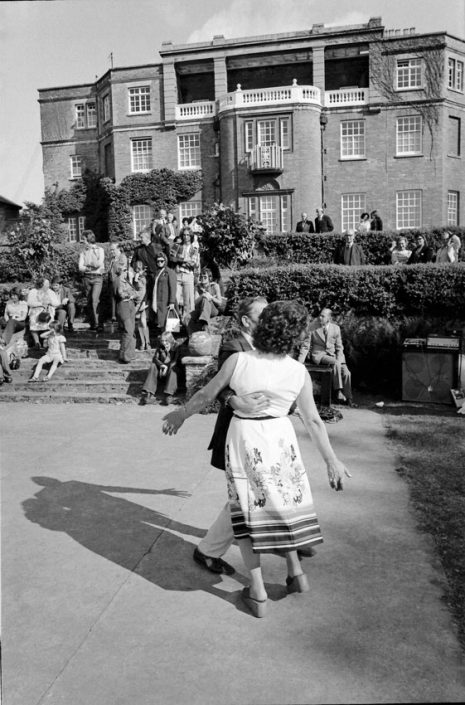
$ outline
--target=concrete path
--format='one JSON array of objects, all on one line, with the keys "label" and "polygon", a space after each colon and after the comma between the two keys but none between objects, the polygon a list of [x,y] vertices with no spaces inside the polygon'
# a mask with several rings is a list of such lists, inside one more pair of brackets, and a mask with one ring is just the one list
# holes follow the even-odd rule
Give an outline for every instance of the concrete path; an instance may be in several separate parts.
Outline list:
[{"label": "concrete path", "polygon": [[297,418],[295,424],[310,477],[325,541],[314,557],[303,562],[312,588],[307,595],[285,595],[285,561],[272,555],[262,561],[271,603],[264,620],[256,620],[240,605],[239,592],[246,582],[237,546],[227,556],[238,572],[234,577],[216,578],[192,562],[192,551],[226,499],[223,473],[209,467],[206,449],[215,417],[210,415],[190,418],[176,439],[161,435],[162,407],[104,406],[0,404],[2,434],[1,461],[3,476],[3,705],[277,705],[325,703],[356,703],[459,702],[465,700],[465,666],[448,611],[442,601],[445,578],[427,537],[418,533],[409,507],[407,485],[395,472],[395,459],[385,441],[382,417],[367,410],[346,410],[342,422],[327,427],[336,450],[354,473],[343,493],[330,492],[323,467]]}]

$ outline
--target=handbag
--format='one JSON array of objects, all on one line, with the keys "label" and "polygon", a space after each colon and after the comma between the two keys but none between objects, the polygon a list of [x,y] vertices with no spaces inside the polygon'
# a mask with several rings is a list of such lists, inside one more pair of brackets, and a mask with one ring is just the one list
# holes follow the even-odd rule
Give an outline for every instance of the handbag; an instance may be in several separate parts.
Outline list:
[{"label": "handbag", "polygon": [[11,353],[10,361],[9,362],[9,366],[11,370],[17,370],[20,368],[21,362],[20,358],[18,357],[13,353]]},{"label": "handbag", "polygon": [[181,329],[181,323],[178,312],[174,309],[168,310],[165,326],[165,331],[172,333],[179,333]]}]

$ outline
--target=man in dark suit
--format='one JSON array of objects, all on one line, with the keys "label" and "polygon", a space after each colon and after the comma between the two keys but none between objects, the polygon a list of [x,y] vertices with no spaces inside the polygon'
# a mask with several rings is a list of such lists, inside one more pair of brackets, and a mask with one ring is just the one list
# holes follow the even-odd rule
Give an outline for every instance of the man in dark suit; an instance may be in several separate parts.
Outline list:
[{"label": "man in dark suit", "polygon": [[310,233],[314,233],[314,227],[312,221],[308,217],[307,213],[303,212],[301,215],[301,221],[298,222],[296,226],[296,232]]},{"label": "man in dark suit", "polygon": [[[266,396],[260,393],[239,397],[228,387],[220,393],[218,398],[221,403],[213,434],[209,446],[212,451],[211,465],[221,470],[225,470],[225,446],[227,433],[234,411],[239,409],[242,413],[253,414],[267,407],[268,402]],[[222,573],[233,574],[235,569],[221,558],[231,545],[234,540],[229,503],[226,503],[217,518],[195,550],[193,557],[197,563],[211,572],[218,574]],[[267,305],[267,301],[262,297],[244,299],[239,305],[238,314],[240,329],[240,334],[235,338],[226,342],[220,350],[218,363],[219,369],[228,357],[234,353],[253,349],[253,340],[252,336],[261,313]]]},{"label": "man in dark suit", "polygon": [[315,233],[321,233],[330,232],[334,230],[334,226],[332,221],[330,217],[325,214],[324,208],[317,208],[316,211],[317,216],[315,219]]},{"label": "man in dark suit", "polygon": [[336,393],[336,400],[342,403],[346,402],[351,408],[356,406],[352,400],[351,375],[346,363],[340,327],[332,321],[332,311],[325,307],[320,313],[318,319],[310,325],[309,334],[301,346],[298,361],[304,363],[309,353],[311,363],[315,365],[332,365],[332,376],[333,388]]},{"label": "man in dark suit", "polygon": [[166,210],[160,208],[158,218],[153,221],[151,240],[153,245],[158,249],[161,249],[169,258],[169,253],[172,242],[170,239],[171,231],[168,223]]},{"label": "man in dark suit", "polygon": [[370,214],[371,223],[370,227],[371,231],[381,232],[383,229],[383,222],[379,215],[378,214],[377,210],[373,210]]},{"label": "man in dark suit", "polygon": [[141,240],[141,244],[135,248],[131,263],[133,270],[138,260],[142,262],[146,270],[147,283],[146,296],[148,302],[150,302],[152,298],[154,282],[156,275],[158,271],[156,261],[157,253],[163,250],[160,248],[156,248],[151,242],[151,234],[150,230],[143,230],[140,235]]},{"label": "man in dark suit", "polygon": [[345,243],[340,246],[336,251],[334,260],[335,264],[354,265],[365,265],[365,256],[362,247],[355,243],[355,232],[353,229],[349,229],[344,233]]}]

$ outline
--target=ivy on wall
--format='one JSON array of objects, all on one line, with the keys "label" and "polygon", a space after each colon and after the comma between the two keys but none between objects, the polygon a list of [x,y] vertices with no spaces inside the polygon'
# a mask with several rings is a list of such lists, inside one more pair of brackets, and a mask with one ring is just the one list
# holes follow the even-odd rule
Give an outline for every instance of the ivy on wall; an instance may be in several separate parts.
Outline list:
[{"label": "ivy on wall", "polygon": [[[438,37],[430,37],[427,45],[420,45],[418,38],[414,37],[410,39],[401,39],[387,42],[381,41],[373,42],[370,46],[370,79],[372,83],[385,98],[391,103],[413,108],[422,116],[424,125],[428,128],[431,139],[430,160],[432,155],[435,131],[439,122],[439,102],[441,98],[444,73],[444,41]],[[423,84],[421,90],[415,89],[410,90],[406,93],[396,90],[396,79],[397,57],[400,53],[423,61]],[[414,99],[410,97],[413,91],[417,93]]]},{"label": "ivy on wall", "polygon": [[86,227],[94,231],[98,241],[105,241],[112,238],[123,240],[132,238],[132,206],[142,204],[150,205],[154,213],[160,208],[173,209],[179,202],[189,200],[202,188],[203,182],[201,171],[174,172],[168,169],[161,169],[143,173],[132,174],[124,178],[118,186],[110,179],[88,170],[84,173],[82,179],[73,184],[69,190],[46,190],[44,201],[48,207],[56,210],[64,218],[79,214],[86,217]]}]

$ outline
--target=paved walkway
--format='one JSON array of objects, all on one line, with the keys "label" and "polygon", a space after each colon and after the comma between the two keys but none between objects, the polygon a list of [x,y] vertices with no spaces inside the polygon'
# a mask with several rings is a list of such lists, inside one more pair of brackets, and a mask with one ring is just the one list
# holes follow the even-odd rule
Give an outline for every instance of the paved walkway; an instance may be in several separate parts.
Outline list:
[{"label": "paved walkway", "polygon": [[285,596],[285,562],[274,555],[264,558],[264,570],[271,601],[268,617],[257,621],[240,605],[239,592],[245,582],[238,548],[234,546],[227,555],[239,572],[234,577],[216,578],[192,562],[192,550],[226,499],[223,474],[209,467],[206,449],[215,417],[201,415],[190,419],[176,439],[161,435],[162,408],[101,405],[34,405],[1,403],[3,498],[3,705],[278,705],[322,703],[356,703],[459,702],[465,700],[465,666],[448,611],[441,600],[445,579],[428,538],[417,532],[409,507],[406,483],[394,472],[395,461],[385,441],[381,415],[361,409],[345,411],[343,421],[328,427],[335,448],[355,475],[343,493],[333,493],[327,485],[324,469],[299,420],[295,420],[303,455],[311,472],[312,486],[325,540],[314,558],[304,560],[311,588],[309,594]]}]

